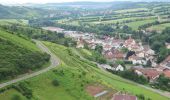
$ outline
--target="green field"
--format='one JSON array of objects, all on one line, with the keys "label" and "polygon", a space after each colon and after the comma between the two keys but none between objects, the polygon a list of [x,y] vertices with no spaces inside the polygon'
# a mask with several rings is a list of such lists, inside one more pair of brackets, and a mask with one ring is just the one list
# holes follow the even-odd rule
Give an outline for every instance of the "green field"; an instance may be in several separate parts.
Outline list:
[{"label": "green field", "polygon": [[0,19],[0,24],[4,24],[2,25],[6,24],[17,23],[15,24],[27,25],[28,23],[28,21],[23,19]]},{"label": "green field", "polygon": [[134,30],[138,30],[139,26],[149,23],[151,23],[157,20],[155,19],[147,19],[149,20],[137,21],[125,24],[127,25],[133,29]]},{"label": "green field", "polygon": [[[45,46],[46,45],[61,59],[61,65],[55,69],[46,73],[42,74],[38,76],[27,80],[28,83],[33,92],[33,100],[91,100],[95,99],[93,98],[86,93],[85,88],[88,84],[97,83],[99,83],[111,88],[119,91],[120,90],[128,92],[128,93],[136,95],[137,94],[144,94],[146,98],[150,98],[153,100],[168,100],[168,98],[161,96],[160,95],[143,88],[136,85],[110,73],[102,71],[88,61],[81,60],[77,55],[73,53],[73,49],[67,48],[63,46],[47,42],[45,42]],[[0,94],[0,98],[4,98],[5,96],[9,97],[14,94],[19,93],[15,91],[12,94],[7,91],[6,93]],[[56,79],[59,81],[60,86],[56,87],[52,85],[52,80],[53,80]],[[11,99],[7,99],[5,100],[9,100]]]},{"label": "green field", "polygon": [[170,27],[170,23],[165,23],[167,24],[161,24],[152,26],[147,29],[158,31],[161,31],[165,29],[166,27]]},{"label": "green field", "polygon": [[137,8],[135,9],[130,9],[118,10],[114,12],[119,13],[125,13],[130,12],[128,13],[132,12],[143,11],[148,11],[148,9],[146,8]]}]

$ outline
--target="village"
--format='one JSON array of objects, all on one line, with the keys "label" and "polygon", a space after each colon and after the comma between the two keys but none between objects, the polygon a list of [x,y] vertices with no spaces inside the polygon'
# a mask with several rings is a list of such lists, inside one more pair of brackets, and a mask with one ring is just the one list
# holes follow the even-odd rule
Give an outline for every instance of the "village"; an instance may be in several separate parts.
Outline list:
[{"label": "village", "polygon": [[[94,33],[87,33],[72,31],[66,31],[63,29],[55,27],[48,27],[44,28],[44,29],[57,32],[61,32],[65,34],[65,36],[73,38],[76,42],[77,40],[77,44],[76,48],[84,48],[85,44],[91,49],[95,50],[96,45],[101,45],[103,48],[102,54],[108,62],[112,62],[121,61],[127,62],[129,63],[124,66],[120,64],[113,64],[112,66],[108,64],[102,64],[103,69],[107,69],[115,71],[123,71],[131,69],[132,70],[138,75],[140,76],[142,75],[147,78],[150,82],[154,82],[160,75],[164,74],[166,78],[167,77],[170,78],[170,56],[167,57],[164,61],[159,64],[156,63],[156,55],[154,51],[147,45],[142,45],[142,43],[140,42],[138,42],[130,36],[125,40],[124,40],[119,37],[115,37],[105,36],[104,35],[102,39],[97,38],[96,34]],[[127,49],[127,52],[125,52],[121,49]]]}]

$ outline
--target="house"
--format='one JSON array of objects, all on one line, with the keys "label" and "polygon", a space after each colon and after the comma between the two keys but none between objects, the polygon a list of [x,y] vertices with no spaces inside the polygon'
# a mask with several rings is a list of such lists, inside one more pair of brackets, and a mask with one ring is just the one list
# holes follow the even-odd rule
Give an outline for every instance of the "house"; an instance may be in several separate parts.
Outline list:
[{"label": "house", "polygon": [[136,96],[125,94],[116,94],[118,95],[113,95],[115,96],[111,99],[114,100],[138,100]]},{"label": "house", "polygon": [[121,48],[123,46],[124,40],[118,39],[113,39],[112,42],[112,46],[116,48]]},{"label": "house", "polygon": [[136,43],[137,42],[133,39],[132,38],[130,35],[129,37],[126,41],[125,39],[124,45],[126,46],[135,45]]},{"label": "house", "polygon": [[170,54],[160,65],[169,69],[170,69]]},{"label": "house", "polygon": [[115,65],[111,66],[114,68],[111,68],[115,71],[124,71],[124,67],[123,66],[119,64],[120,65]]},{"label": "house", "polygon": [[147,61],[142,58],[137,56],[135,54],[131,56],[127,59],[133,63],[131,64],[137,65],[135,64],[146,65],[147,63]]},{"label": "house", "polygon": [[109,50],[108,50],[104,52],[104,57],[107,59],[111,59],[109,60],[113,59],[113,53]]},{"label": "house", "polygon": [[112,51],[113,55],[113,59],[116,60],[123,60],[125,58],[125,54],[122,52],[116,49]]},{"label": "house", "polygon": [[139,75],[143,75],[145,77],[151,81],[149,82],[152,82],[156,80],[162,73],[161,71],[157,71],[156,69],[150,68],[135,68],[133,69],[135,73]]},{"label": "house", "polygon": [[101,64],[100,66],[105,69],[113,70],[113,68],[109,65],[105,64]]},{"label": "house", "polygon": [[103,50],[106,51],[111,50],[112,46],[110,44],[106,44],[105,46],[104,44]]},{"label": "house", "polygon": [[132,51],[141,51],[143,49],[141,45],[137,43],[136,42],[135,40],[131,38],[131,37],[130,35],[129,39],[125,40],[124,44],[122,45]]},{"label": "house", "polygon": [[170,49],[170,43],[165,43],[167,49]]},{"label": "house", "polygon": [[136,55],[137,56],[141,58],[144,58],[145,56],[145,52],[143,51],[139,51],[135,53]]},{"label": "house", "polygon": [[170,78],[170,70],[168,69],[167,69],[163,71],[163,73],[165,76],[166,77]]},{"label": "house", "polygon": [[76,48],[84,48],[84,40],[80,37],[78,41],[77,40],[77,44]]},{"label": "house", "polygon": [[144,45],[146,46],[142,46],[144,47],[143,52],[145,53],[145,57],[147,57],[155,55],[155,51],[150,48],[149,45]]}]

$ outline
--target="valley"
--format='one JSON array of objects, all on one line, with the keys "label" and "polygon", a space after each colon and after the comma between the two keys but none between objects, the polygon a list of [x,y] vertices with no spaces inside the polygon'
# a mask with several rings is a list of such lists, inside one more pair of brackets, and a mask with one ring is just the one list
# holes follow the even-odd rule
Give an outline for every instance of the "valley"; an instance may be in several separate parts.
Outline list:
[{"label": "valley", "polygon": [[128,100],[127,97],[131,100],[170,100],[170,19],[169,21],[170,6],[170,2],[143,2],[115,1],[113,2],[70,2],[60,3],[30,4],[0,5],[0,100]]}]

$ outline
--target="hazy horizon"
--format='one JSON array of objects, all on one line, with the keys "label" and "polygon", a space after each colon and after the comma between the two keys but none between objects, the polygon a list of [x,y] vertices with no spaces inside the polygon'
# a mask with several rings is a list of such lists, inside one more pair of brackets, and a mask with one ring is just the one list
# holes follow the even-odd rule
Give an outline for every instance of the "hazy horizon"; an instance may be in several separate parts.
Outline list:
[{"label": "hazy horizon", "polygon": [[88,1],[93,2],[105,2],[120,1],[134,1],[132,0],[106,0],[108,1],[104,0],[92,0],[94,1],[88,0],[65,0],[61,1],[55,0],[40,0],[42,1],[36,0],[0,0],[0,4],[18,4],[33,3],[41,4],[48,3],[57,3],[72,2],[87,2],[85,1],[90,2]]}]

